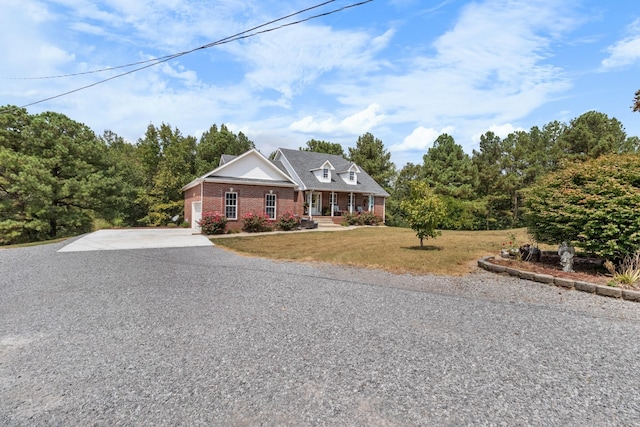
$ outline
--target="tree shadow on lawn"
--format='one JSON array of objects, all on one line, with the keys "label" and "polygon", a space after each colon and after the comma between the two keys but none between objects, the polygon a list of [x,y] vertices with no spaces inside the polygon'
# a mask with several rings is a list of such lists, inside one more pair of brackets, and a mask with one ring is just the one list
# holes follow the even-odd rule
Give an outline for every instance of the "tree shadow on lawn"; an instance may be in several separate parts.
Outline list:
[{"label": "tree shadow on lawn", "polygon": [[443,247],[439,246],[428,245],[424,245],[423,247],[419,246],[414,246],[402,247],[402,249],[412,250],[433,251],[439,251],[443,250]]}]

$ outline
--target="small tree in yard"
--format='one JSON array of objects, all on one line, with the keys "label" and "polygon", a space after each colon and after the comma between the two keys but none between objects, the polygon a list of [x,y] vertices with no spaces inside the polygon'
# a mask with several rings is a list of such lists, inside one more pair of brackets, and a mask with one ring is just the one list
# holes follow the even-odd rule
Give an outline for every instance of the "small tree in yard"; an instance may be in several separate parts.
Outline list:
[{"label": "small tree in yard", "polygon": [[546,176],[525,192],[526,218],[529,230],[536,240],[543,243],[557,244],[563,241],[605,258],[618,262],[635,253],[640,247],[640,156],[636,154],[602,156],[582,163],[572,164],[561,170]]},{"label": "small tree in yard", "polygon": [[410,197],[402,201],[400,205],[405,214],[410,227],[416,232],[417,236],[420,240],[420,247],[423,248],[423,239],[431,237],[435,238],[442,233],[435,228],[444,221],[447,214],[446,205],[439,196],[435,195],[426,183],[421,181],[418,181],[411,184]]}]

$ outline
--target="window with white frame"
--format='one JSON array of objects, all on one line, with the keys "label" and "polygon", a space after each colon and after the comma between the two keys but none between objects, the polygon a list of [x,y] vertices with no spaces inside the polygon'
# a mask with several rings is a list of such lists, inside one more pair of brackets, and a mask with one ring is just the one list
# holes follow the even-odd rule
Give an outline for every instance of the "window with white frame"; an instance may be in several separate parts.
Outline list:
[{"label": "window with white frame", "polygon": [[265,203],[265,213],[269,219],[274,220],[276,219],[276,195],[274,194],[266,194]]},{"label": "window with white frame", "polygon": [[329,180],[329,169],[327,168],[323,168],[322,175],[323,179],[327,180],[328,178]]},{"label": "window with white frame", "polygon": [[237,218],[237,201],[238,201],[236,192],[225,192],[225,215],[227,219],[236,220]]},{"label": "window with white frame", "polygon": [[355,171],[349,171],[349,181],[355,181]]}]

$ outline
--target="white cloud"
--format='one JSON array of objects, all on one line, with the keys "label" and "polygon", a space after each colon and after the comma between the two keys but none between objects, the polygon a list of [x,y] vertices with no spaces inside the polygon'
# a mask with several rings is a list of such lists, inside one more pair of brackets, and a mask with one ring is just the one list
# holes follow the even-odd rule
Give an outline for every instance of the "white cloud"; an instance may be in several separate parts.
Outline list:
[{"label": "white cloud", "polygon": [[421,126],[413,130],[411,134],[404,138],[402,143],[393,145],[389,148],[391,152],[411,151],[413,150],[426,151],[438,137],[444,133],[451,134],[456,129],[452,126],[446,127],[439,131],[432,128],[426,128]]},{"label": "white cloud", "polygon": [[491,0],[480,3],[471,3],[465,7],[454,26],[433,42],[434,53],[419,55],[402,70],[389,74],[377,73],[368,80],[354,83],[345,80],[329,83],[323,88],[345,105],[354,107],[375,102],[385,106],[387,123],[424,123],[427,127],[436,129],[455,123],[458,139],[470,142],[476,128],[464,127],[464,122],[484,123],[509,122],[521,119],[553,97],[569,88],[570,83],[563,70],[547,63],[550,46],[558,34],[566,33],[573,28],[574,24],[558,2],[545,0],[529,1],[509,1],[509,7],[505,7],[504,1]]},{"label": "white cloud", "polygon": [[502,125],[493,125],[489,126],[487,130],[483,132],[472,135],[472,140],[476,143],[480,141],[480,137],[489,131],[494,133],[494,134],[502,139],[506,138],[509,134],[520,131],[528,131],[521,127],[514,127],[511,123],[507,123]]},{"label": "white cloud", "polygon": [[625,37],[607,49],[610,55],[601,62],[602,69],[606,70],[628,66],[640,61],[640,17],[627,27],[627,28]]},{"label": "white cloud", "polygon": [[306,25],[298,25],[290,28],[279,30],[276,38],[269,33],[249,40],[245,43],[229,45],[227,49],[251,69],[246,75],[247,81],[258,90],[271,89],[278,91],[287,99],[296,95],[322,75],[334,71],[371,71],[379,67],[374,59],[375,53],[387,46],[394,31],[388,31],[372,40],[370,34],[353,31],[338,31],[326,26]]},{"label": "white cloud", "polygon": [[336,121],[335,117],[330,117],[323,120],[316,120],[313,116],[308,116],[291,124],[288,128],[294,131],[308,133],[321,133],[325,134],[338,133],[361,134],[370,130],[384,120],[384,114],[380,105],[374,103],[370,105],[365,109],[347,117],[340,121]]}]

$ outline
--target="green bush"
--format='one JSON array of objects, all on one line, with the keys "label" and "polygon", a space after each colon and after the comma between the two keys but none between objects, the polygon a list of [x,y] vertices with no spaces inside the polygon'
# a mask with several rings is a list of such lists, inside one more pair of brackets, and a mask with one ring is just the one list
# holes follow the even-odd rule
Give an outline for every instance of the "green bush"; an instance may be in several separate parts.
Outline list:
[{"label": "green bush", "polygon": [[382,222],[382,218],[369,211],[356,213],[350,213],[346,211],[342,213],[344,225],[377,225]]},{"label": "green bush", "polygon": [[221,234],[225,231],[227,222],[227,218],[223,215],[217,211],[215,212],[205,212],[202,216],[198,223],[201,229],[202,233],[207,235],[216,234]]},{"label": "green bush", "polygon": [[260,214],[253,212],[249,212],[242,217],[243,227],[242,225],[242,230],[249,233],[271,231],[270,221],[265,214]]},{"label": "green bush", "polygon": [[617,261],[636,252],[640,246],[640,155],[633,154],[603,156],[581,163],[572,164],[557,172],[547,175],[532,187],[524,191],[526,211],[525,216],[529,231],[540,242],[554,244],[566,241],[589,252]]},{"label": "green bush", "polygon": [[290,211],[285,211],[282,215],[278,220],[276,224],[277,228],[284,231],[288,231],[296,229],[300,224],[299,219]]}]

